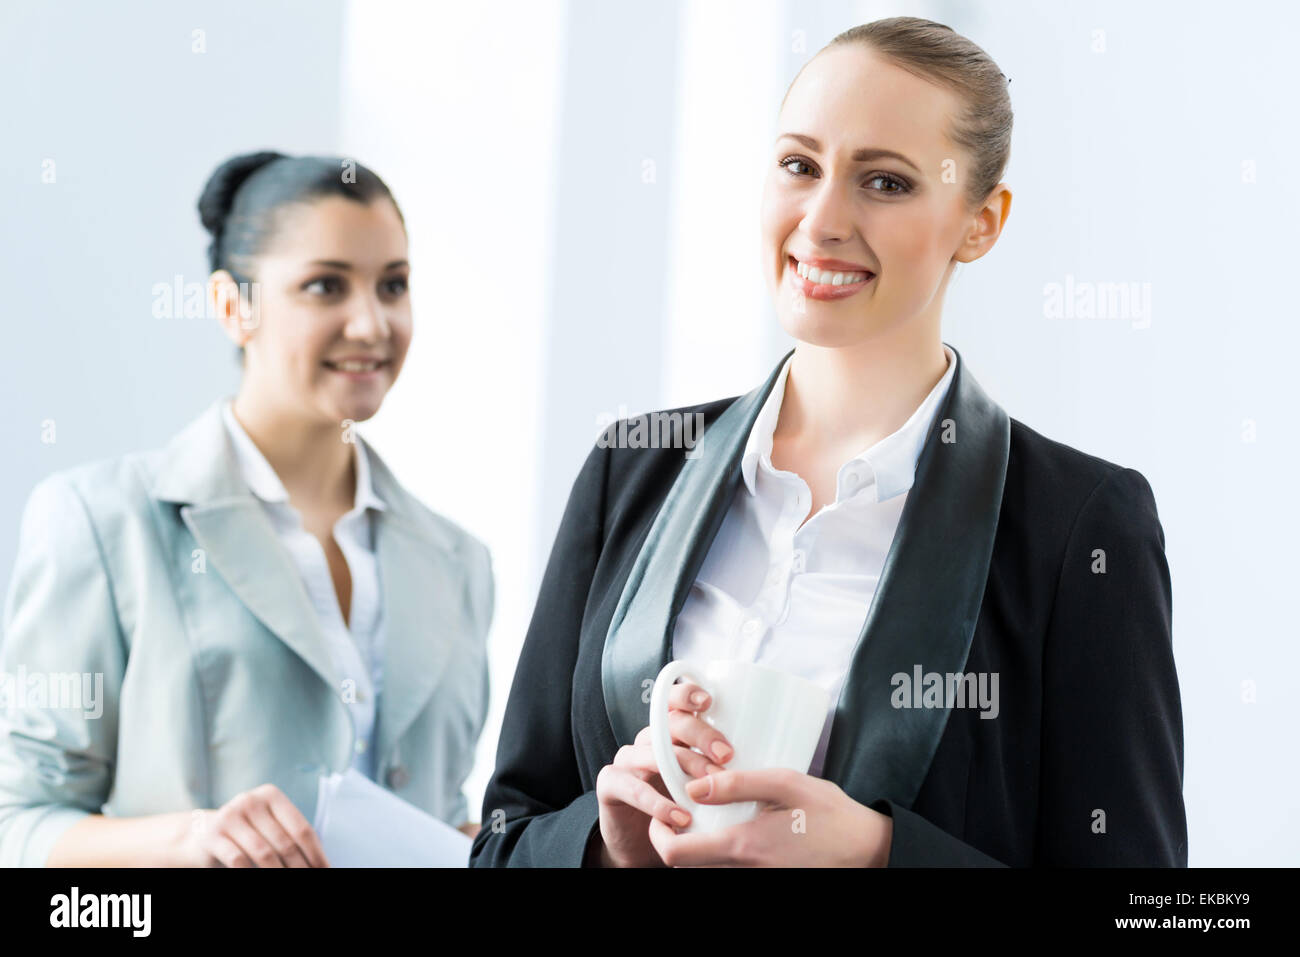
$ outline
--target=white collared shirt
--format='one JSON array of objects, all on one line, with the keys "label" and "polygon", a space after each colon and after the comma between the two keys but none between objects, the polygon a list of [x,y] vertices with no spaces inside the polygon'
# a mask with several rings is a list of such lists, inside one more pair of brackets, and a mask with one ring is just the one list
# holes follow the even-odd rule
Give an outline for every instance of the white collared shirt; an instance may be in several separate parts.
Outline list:
[{"label": "white collared shirt", "polygon": [[300,514],[289,502],[289,496],[273,468],[234,416],[230,400],[221,408],[242,475],[254,495],[260,500],[276,533],[294,561],[327,642],[341,687],[336,689],[348,707],[354,723],[356,743],[352,766],[372,780],[377,776],[374,737],[377,704],[383,682],[382,661],[385,620],[371,509],[383,510],[387,507],[372,488],[368,457],[361,439],[355,440],[356,488],[353,508],[338,519],[332,533],[346,561],[351,578],[351,603],[349,623],[344,621],[324,550],[318,539],[303,527]]},{"label": "white collared shirt", "polygon": [[771,451],[791,360],[785,362],[752,428],[741,463],[743,479],[676,622],[672,657],[703,663],[715,659],[741,659],[803,676],[829,690],[831,706],[808,774],[820,777],[839,694],[915,475],[916,462],[956,369],[956,356],[945,343],[948,370],[901,428],[843,464],[838,472],[836,498],[800,527],[811,505],[808,483],[795,473],[773,468]]}]

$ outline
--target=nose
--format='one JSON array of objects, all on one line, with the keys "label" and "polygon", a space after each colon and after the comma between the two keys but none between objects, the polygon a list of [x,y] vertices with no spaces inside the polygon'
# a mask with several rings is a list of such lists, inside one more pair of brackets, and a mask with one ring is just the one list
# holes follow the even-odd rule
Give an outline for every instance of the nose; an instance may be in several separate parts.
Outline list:
[{"label": "nose", "polygon": [[831,176],[825,176],[808,198],[802,225],[815,245],[833,245],[851,240],[854,229],[852,205],[843,195],[839,181]]},{"label": "nose", "polygon": [[347,338],[367,343],[372,343],[387,338],[391,331],[381,303],[374,296],[362,296],[350,316],[344,331]]}]

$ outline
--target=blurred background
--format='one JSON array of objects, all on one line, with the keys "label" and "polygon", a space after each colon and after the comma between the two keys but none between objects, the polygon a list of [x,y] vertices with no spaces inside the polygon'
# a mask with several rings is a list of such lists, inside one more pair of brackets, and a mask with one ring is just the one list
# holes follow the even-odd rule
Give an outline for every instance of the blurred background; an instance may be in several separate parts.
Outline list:
[{"label": "blurred background", "polygon": [[[1298,308],[1273,285],[1293,267],[1300,181],[1287,165],[1300,151],[1294,104],[1300,6],[1258,2],[1221,3],[851,2],[844,0],[486,0],[474,4],[265,0],[88,2],[8,0],[0,8],[0,230],[7,368],[0,380],[0,579],[8,585],[23,502],[38,479],[59,468],[161,444],[239,380],[234,351],[211,320],[154,317],[156,286],[204,282],[206,241],[194,205],[210,170],[229,155],[260,148],[350,156],[378,171],[394,191],[410,228],[416,334],[404,371],[381,413],[362,429],[410,490],[490,544],[497,574],[492,710],[467,791],[476,821],[512,676],[567,493],[603,419],[738,394],[758,385],[792,343],[777,325],[758,266],[758,200],[780,99],[799,67],[840,30],[880,17],[907,14],[942,21],[982,45],[1008,76],[1016,120],[1011,166],[1012,214],[996,249],[959,269],[948,294],[943,335],[1007,413],[1049,437],[1142,472],[1155,490],[1173,580],[1175,650],[1184,710],[1190,862],[1193,866],[1300,864],[1294,711],[1285,686],[1300,665],[1293,605],[1297,569],[1296,436],[1286,434]],[[1135,311],[1095,318],[1059,317],[1052,297],[1085,284],[1132,289]]]}]

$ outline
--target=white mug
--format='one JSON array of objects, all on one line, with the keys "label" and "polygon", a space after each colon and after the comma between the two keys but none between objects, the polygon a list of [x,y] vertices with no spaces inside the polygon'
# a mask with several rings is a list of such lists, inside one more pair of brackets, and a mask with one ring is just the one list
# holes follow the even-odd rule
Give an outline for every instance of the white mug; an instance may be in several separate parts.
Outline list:
[{"label": "white mug", "polygon": [[751,801],[714,805],[698,805],[686,792],[687,778],[677,759],[668,722],[668,694],[677,679],[685,674],[710,695],[711,701],[702,719],[722,733],[733,749],[733,758],[722,767],[731,770],[786,768],[807,773],[828,716],[829,694],[823,687],[805,678],[742,660],[715,660],[702,664],[679,660],[668,663],[660,672],[653,687],[650,704],[651,742],[660,774],[675,802],[691,813],[692,821],[684,830],[688,833],[708,833],[750,820],[758,814],[758,802]]}]

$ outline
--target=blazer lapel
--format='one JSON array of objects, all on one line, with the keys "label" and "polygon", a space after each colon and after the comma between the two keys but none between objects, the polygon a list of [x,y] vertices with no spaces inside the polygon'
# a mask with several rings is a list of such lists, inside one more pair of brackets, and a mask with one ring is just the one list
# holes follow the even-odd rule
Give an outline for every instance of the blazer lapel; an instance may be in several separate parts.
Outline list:
[{"label": "blazer lapel", "polygon": [[[341,685],[316,614],[290,555],[284,549],[259,502],[244,483],[222,419],[220,399],[168,445],[154,488],[155,498],[181,504],[180,514],[211,566],[216,569],[242,603],[338,693]],[[384,686],[380,695],[377,733],[380,758],[385,757],[427,702],[446,669],[464,605],[465,570],[456,558],[454,541],[401,486],[378,455],[367,445],[372,485],[387,509],[375,512],[375,540],[384,606]]]},{"label": "blazer lapel", "polygon": [[918,461],[916,474],[843,685],[829,739],[823,774],[861,804],[885,797],[910,808],[922,785],[951,712],[945,708],[894,708],[892,676],[901,673],[910,678],[918,664],[923,672],[954,673],[963,672],[981,607],[998,524],[1009,454],[1010,422],[1006,412],[985,394],[959,357],[947,397],[935,418]]},{"label": "blazer lapel", "polygon": [[457,636],[463,632],[467,573],[452,539],[424,515],[423,509],[397,481],[383,462],[367,444],[373,484],[386,509],[376,514],[376,546],[385,611],[383,688],[379,699],[378,757],[385,761],[401,736],[426,705],[449,665]]},{"label": "blazer lapel", "polygon": [[339,685],[317,618],[293,561],[280,542],[263,509],[240,477],[237,461],[222,419],[220,399],[168,445],[153,490],[157,499],[180,504],[180,515],[204,553],[205,562],[214,568],[248,610],[313,669],[337,693]]},{"label": "blazer lapel", "polygon": [[[945,708],[894,709],[891,700],[893,673],[911,674],[918,663],[925,671],[958,672],[964,667],[982,600],[999,514],[1009,451],[1009,419],[965,369],[956,348],[957,369],[918,460],[916,476],[855,649],[837,705],[823,775],[862,803],[884,796],[910,807],[926,774],[949,715]],[[607,713],[619,744],[630,743],[648,722],[649,684],[670,658],[674,624],[740,482],[740,462],[751,427],[785,360],[784,356],[763,385],[734,402],[702,437],[697,458],[687,460],[661,508],[628,577],[607,632],[602,674]]]},{"label": "blazer lapel", "polygon": [[740,463],[749,432],[784,362],[784,356],[763,385],[734,401],[702,435],[666,497],[631,570],[611,620],[602,657],[602,683],[607,713],[619,744],[630,744],[648,721],[649,690],[657,674],[670,659],[672,628],[741,480]]}]

